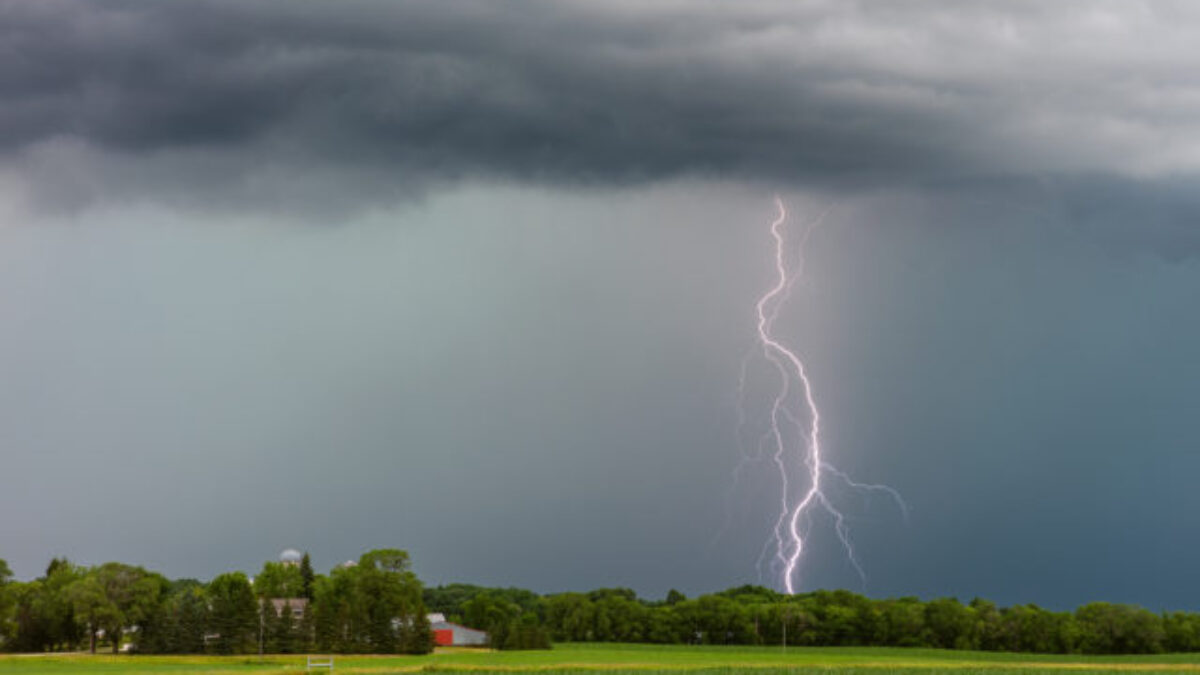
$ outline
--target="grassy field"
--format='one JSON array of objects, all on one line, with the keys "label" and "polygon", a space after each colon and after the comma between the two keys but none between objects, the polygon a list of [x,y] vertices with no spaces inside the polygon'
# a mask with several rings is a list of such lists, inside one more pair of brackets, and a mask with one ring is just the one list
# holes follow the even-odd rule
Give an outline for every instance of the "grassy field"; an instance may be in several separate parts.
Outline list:
[{"label": "grassy field", "polygon": [[[980,672],[995,675],[1010,673],[1166,672],[1173,671],[1200,672],[1200,654],[1135,657],[1096,657],[1004,654],[931,650],[864,648],[771,648],[564,644],[548,652],[489,652],[470,650],[449,650],[422,657],[335,656],[335,673],[464,672],[477,671],[536,672],[542,675],[587,671],[622,672],[679,671],[715,673],[747,672],[764,675],[773,672],[899,673]],[[126,673],[303,673],[304,657],[268,656],[261,663],[257,657],[186,657],[51,655],[0,655],[0,675],[15,674]]]}]

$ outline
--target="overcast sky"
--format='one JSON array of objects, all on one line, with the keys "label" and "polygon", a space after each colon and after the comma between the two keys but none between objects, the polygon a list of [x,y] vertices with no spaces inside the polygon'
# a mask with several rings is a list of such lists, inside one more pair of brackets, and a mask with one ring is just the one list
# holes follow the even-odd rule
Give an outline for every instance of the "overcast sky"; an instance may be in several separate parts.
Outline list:
[{"label": "overcast sky", "polygon": [[269,0],[135,1],[0,0],[0,554],[21,578],[37,577],[54,554],[91,564],[117,558],[177,577],[256,569],[286,546],[310,551],[321,570],[372,547],[407,548],[426,583],[461,581],[553,591],[620,585],[657,597],[673,586],[689,594],[776,579],[755,564],[778,505],[778,478],[760,461],[732,482],[733,470],[761,420],[770,373],[754,362],[739,428],[737,384],[743,357],[754,348],[754,303],[774,282],[769,227],[776,193],[790,206],[789,247],[813,215],[833,207],[806,243],[804,272],[775,328],[810,366],[830,459],[858,479],[899,489],[912,509],[908,524],[888,501],[839,490],[869,582],[863,586],[826,523],[815,523],[801,587],[845,587],[879,596],[977,596],[1063,608],[1098,599],[1195,610],[1200,532],[1200,224],[1200,6],[1189,2],[449,2]]}]

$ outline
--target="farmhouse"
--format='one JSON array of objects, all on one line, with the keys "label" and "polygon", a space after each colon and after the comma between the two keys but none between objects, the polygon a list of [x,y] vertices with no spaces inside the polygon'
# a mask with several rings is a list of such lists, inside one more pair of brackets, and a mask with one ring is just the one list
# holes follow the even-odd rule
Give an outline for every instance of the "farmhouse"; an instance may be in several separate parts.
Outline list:
[{"label": "farmhouse", "polygon": [[270,599],[276,616],[281,616],[285,609],[291,612],[293,619],[298,621],[302,619],[308,602],[308,598],[275,598]]},{"label": "farmhouse", "polygon": [[440,646],[486,646],[488,642],[488,635],[485,631],[474,629],[446,621],[444,615],[440,613],[432,613],[427,615],[434,637],[435,645]]}]

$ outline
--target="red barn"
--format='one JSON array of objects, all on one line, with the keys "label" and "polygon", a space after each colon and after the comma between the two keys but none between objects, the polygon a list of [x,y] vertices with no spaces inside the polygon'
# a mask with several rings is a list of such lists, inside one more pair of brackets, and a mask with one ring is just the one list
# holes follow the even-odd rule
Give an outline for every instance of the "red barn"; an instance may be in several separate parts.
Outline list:
[{"label": "red barn", "polygon": [[484,631],[474,629],[457,624],[445,621],[443,616],[439,614],[431,614],[429,617],[434,638],[435,646],[486,646],[488,642],[488,634]]}]

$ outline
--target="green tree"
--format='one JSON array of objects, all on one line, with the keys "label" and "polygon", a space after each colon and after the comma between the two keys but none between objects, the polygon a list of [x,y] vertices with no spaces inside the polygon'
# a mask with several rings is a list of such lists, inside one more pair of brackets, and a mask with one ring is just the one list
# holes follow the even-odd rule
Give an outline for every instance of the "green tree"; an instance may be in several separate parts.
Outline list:
[{"label": "green tree", "polygon": [[302,557],[299,569],[300,577],[301,581],[300,596],[309,600],[313,599],[313,585],[315,578],[314,572],[309,554],[305,552]]},{"label": "green tree", "polygon": [[82,638],[83,630],[75,618],[73,606],[64,589],[83,576],[86,570],[69,564],[65,559],[55,558],[48,567],[46,575],[27,583],[7,582],[7,589],[0,593],[0,604],[7,604],[8,610],[0,615],[0,641],[6,649],[13,651],[56,651],[60,649],[73,649]]},{"label": "green tree", "polygon": [[52,651],[61,648],[70,650],[75,648],[83,637],[82,627],[75,617],[73,605],[66,596],[65,589],[88,573],[87,569],[70,563],[66,558],[54,558],[47,567],[36,609],[45,627],[47,640]]},{"label": "green tree", "polygon": [[210,621],[210,610],[204,586],[197,586],[180,591],[176,597],[176,625],[173,650],[180,653],[202,653],[205,649],[205,639]]},{"label": "green tree", "polygon": [[549,649],[550,640],[548,632],[535,611],[522,611],[521,605],[511,601],[501,592],[482,592],[463,605],[463,617],[467,625],[487,631],[490,645],[497,649],[508,650],[531,649]]},{"label": "green tree", "polygon": [[527,611],[518,618],[513,618],[506,624],[496,626],[496,633],[489,633],[489,641],[495,647],[502,650],[516,650],[551,649],[548,633],[535,614]]},{"label": "green tree", "polygon": [[279,653],[276,637],[276,621],[277,617],[273,603],[270,598],[258,598],[258,641],[260,653]]},{"label": "green tree", "polygon": [[258,627],[258,605],[251,585],[247,577],[241,571],[219,575],[208,584],[206,592],[210,607],[209,626],[218,636],[214,645],[215,652],[222,654],[248,653],[256,643]]},{"label": "green tree", "polygon": [[269,561],[264,564],[262,569],[253,580],[254,593],[260,598],[288,598],[303,597],[303,579],[300,566]]},{"label": "green tree", "polygon": [[509,623],[516,620],[522,614],[520,606],[490,592],[484,592],[477,595],[462,606],[462,620],[467,626],[491,632],[502,631],[507,627]]},{"label": "green tree", "polygon": [[819,591],[799,597],[800,605],[816,619],[811,629],[812,637],[810,644],[825,646],[836,646],[866,644],[874,642],[883,629],[883,619],[866,598],[844,590],[833,591]]},{"label": "green tree", "polygon": [[1034,604],[1009,607],[1000,612],[1001,635],[1005,650],[1017,652],[1044,653],[1067,653],[1073,651],[1076,640],[1076,622],[1070,614],[1050,612]]},{"label": "green tree", "polygon": [[[297,653],[307,653],[313,650],[314,642],[314,630],[315,626],[314,615],[314,603],[310,600],[305,606],[300,620],[297,625],[295,645]],[[320,577],[316,577],[313,584],[314,594]]]},{"label": "green tree", "polygon": [[621,642],[641,642],[648,631],[650,609],[642,603],[620,594],[608,594],[593,603],[595,638],[599,640]]},{"label": "green tree", "polygon": [[654,609],[648,617],[645,638],[649,642],[660,644],[677,644],[690,638],[688,632],[682,625],[675,608],[687,601],[682,600],[674,606],[665,606]]},{"label": "green tree", "polygon": [[704,595],[692,600],[683,601],[671,608],[679,616],[681,626],[685,626],[692,638],[705,644],[735,644],[748,642],[754,634],[754,627],[745,608],[740,604],[718,595]]},{"label": "green tree", "polygon": [[1162,617],[1136,606],[1098,602],[1079,607],[1074,616],[1078,625],[1081,651],[1091,654],[1133,654],[1161,652],[1166,637]]},{"label": "green tree", "polygon": [[490,590],[473,584],[455,583],[435,587],[425,588],[423,592],[423,601],[430,612],[442,613],[453,620],[462,621],[462,606],[479,594]]},{"label": "green tree", "polygon": [[[758,585],[752,585],[749,584],[723,591],[718,594],[743,604],[762,604],[779,602],[787,597],[769,588]],[[680,593],[678,600],[686,599]],[[668,593],[668,601],[672,594]]]},{"label": "green tree", "polygon": [[297,605],[293,605],[291,599],[286,599],[276,607],[276,603],[269,599],[264,599],[262,603],[262,627],[265,653],[278,654],[289,654],[297,652],[299,644],[297,622],[294,615],[296,610],[301,608]]},{"label": "green tree", "polygon": [[591,640],[591,618],[594,611],[591,602],[586,595],[579,593],[560,593],[542,598],[542,611],[548,629],[555,640],[580,642]]},{"label": "green tree", "polygon": [[815,622],[814,618],[800,603],[791,601],[779,601],[755,606],[753,617],[758,623],[757,629],[759,639],[764,643],[782,645],[786,641],[787,645],[813,644],[815,635],[811,629]]},{"label": "green tree", "polygon": [[0,649],[6,648],[9,644],[15,628],[10,618],[10,613],[14,603],[8,588],[12,579],[13,575],[5,559],[0,559]]},{"label": "green tree", "polygon": [[1163,615],[1164,641],[1164,647],[1167,652],[1179,653],[1200,651],[1200,615],[1186,612],[1175,612]]},{"label": "green tree", "polygon": [[92,655],[96,653],[98,631],[104,626],[115,623],[120,613],[118,609],[108,597],[102,585],[95,575],[90,574],[72,583],[63,591],[71,604],[76,617],[86,628],[89,641],[89,650]]},{"label": "green tree", "polygon": [[157,607],[162,601],[166,588],[166,581],[161,575],[151,574],[142,568],[110,561],[98,567],[89,575],[96,578],[111,606],[111,611],[106,614],[102,624],[115,655],[119,650],[123,630],[127,626],[141,626],[154,615]]},{"label": "green tree", "polygon": [[975,597],[969,604],[974,613],[976,624],[976,633],[980,650],[997,651],[1004,649],[1004,640],[1000,612],[994,602]]},{"label": "green tree", "polygon": [[288,654],[296,653],[296,623],[293,608],[290,602],[285,602],[279,612],[275,614],[272,629],[272,636],[275,648],[273,653]]},{"label": "green tree", "polygon": [[947,649],[975,649],[978,643],[976,620],[972,609],[962,605],[956,598],[943,598],[934,600],[926,604],[924,610],[924,622],[927,629],[931,646]]},{"label": "green tree", "polygon": [[43,651],[49,643],[45,622],[37,607],[43,594],[41,579],[28,582],[11,582],[7,585],[6,592],[12,607],[12,616],[9,629],[11,637],[6,646],[7,650],[19,652]]},{"label": "green tree", "polygon": [[318,578],[315,587],[314,623],[318,648],[344,652],[405,653],[426,653],[432,649],[431,633],[425,611],[420,582],[409,569],[409,558],[406,552],[395,549],[379,549],[363,554],[355,566],[335,568],[327,578]]},{"label": "green tree", "polygon": [[169,582],[164,601],[160,604],[154,620],[146,624],[139,634],[138,651],[149,653],[195,654],[203,652],[207,621],[208,605],[203,584],[195,580],[187,579]]},{"label": "green tree", "polygon": [[431,647],[415,644],[414,634],[420,631],[418,624],[428,625],[423,604],[421,584],[409,569],[410,563],[408,553],[397,549],[376,549],[363,554],[354,570],[365,617],[365,638],[374,651],[386,653],[412,651],[427,652]]},{"label": "green tree", "polygon": [[316,645],[319,650],[344,653],[365,650],[361,645],[363,614],[362,607],[364,603],[360,593],[357,577],[352,568],[338,566],[327,576],[319,578],[315,584],[315,607],[314,616]]},{"label": "green tree", "polygon": [[925,638],[928,633],[925,629],[926,613],[924,605],[916,598],[906,597],[883,601],[879,606],[882,626],[879,638],[879,644],[890,646],[912,647],[929,646]]}]

